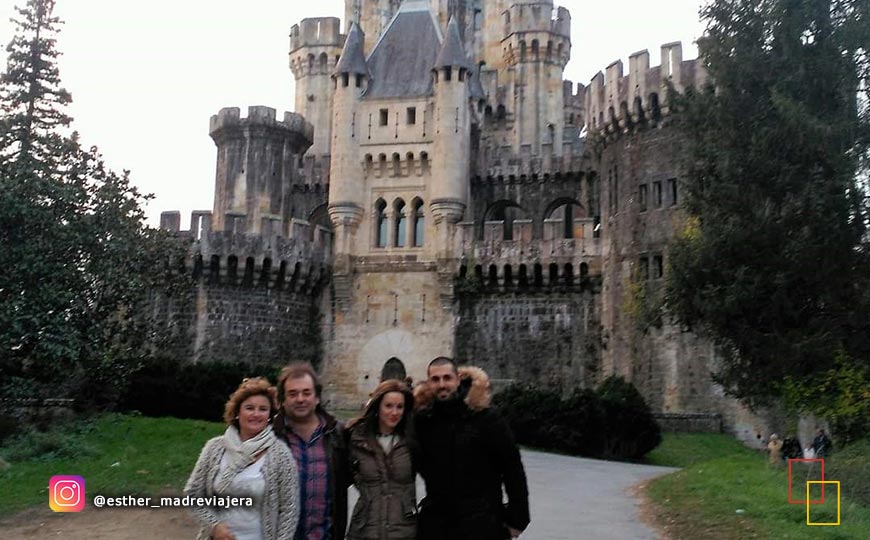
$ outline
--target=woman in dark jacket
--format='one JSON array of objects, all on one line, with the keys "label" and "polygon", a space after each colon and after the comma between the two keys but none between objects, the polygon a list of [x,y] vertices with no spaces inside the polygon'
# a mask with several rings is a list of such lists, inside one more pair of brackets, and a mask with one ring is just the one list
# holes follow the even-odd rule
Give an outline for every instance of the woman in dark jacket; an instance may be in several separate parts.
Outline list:
[{"label": "woman in dark jacket", "polygon": [[350,465],[353,481],[361,495],[354,508],[347,536],[347,540],[416,540],[416,499],[413,443],[408,428],[412,423],[409,418],[413,409],[413,397],[409,388],[401,381],[389,380],[381,383],[375,390],[362,416],[348,425]]}]

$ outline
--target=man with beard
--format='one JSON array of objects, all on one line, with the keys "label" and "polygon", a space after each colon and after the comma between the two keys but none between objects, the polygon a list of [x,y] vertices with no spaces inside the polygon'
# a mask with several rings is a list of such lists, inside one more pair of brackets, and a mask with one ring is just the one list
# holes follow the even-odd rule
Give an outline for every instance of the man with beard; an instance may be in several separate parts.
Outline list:
[{"label": "man with beard", "polygon": [[[459,370],[451,359],[439,356],[428,365],[426,383],[419,386],[416,393],[417,409],[415,430],[420,450],[419,470],[425,481],[426,491],[418,521],[419,540],[501,540],[518,537],[529,523],[528,489],[519,451],[507,424],[490,406],[491,393],[487,374],[478,368],[464,367]],[[508,496],[508,504],[502,504],[502,484]]]}]

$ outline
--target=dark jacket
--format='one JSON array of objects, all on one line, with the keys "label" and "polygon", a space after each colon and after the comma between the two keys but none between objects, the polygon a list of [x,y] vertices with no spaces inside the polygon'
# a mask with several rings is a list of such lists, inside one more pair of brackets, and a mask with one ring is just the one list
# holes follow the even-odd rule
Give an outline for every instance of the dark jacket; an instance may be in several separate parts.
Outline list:
[{"label": "dark jacket", "polygon": [[[518,449],[506,422],[489,407],[490,396],[488,376],[478,368],[462,367],[459,373],[463,382],[456,398],[443,402],[433,399],[425,385],[418,388],[415,399],[419,407],[416,414],[415,432],[420,450],[419,470],[425,481],[427,497],[422,501],[418,525],[420,540],[503,540],[510,537],[505,525],[523,531],[530,521],[526,478]],[[502,483],[508,496],[507,506],[502,504]]]},{"label": "dark jacket", "polygon": [[416,492],[415,488],[416,474],[413,465],[411,446],[404,437],[400,437],[388,455],[372,434],[368,433],[364,421],[351,427],[349,449],[351,474],[354,483],[361,495],[354,508],[347,536],[348,540],[376,539],[381,540],[416,540]]},{"label": "dark jacket", "polygon": [[[348,451],[343,424],[318,406],[317,412],[325,422],[323,437],[326,452],[329,462],[329,485],[331,517],[331,525],[330,536],[331,540],[344,540],[347,526],[347,491],[350,481],[348,470]],[[273,422],[273,428],[276,434],[284,443],[288,445],[284,411],[283,409],[278,412]]]}]

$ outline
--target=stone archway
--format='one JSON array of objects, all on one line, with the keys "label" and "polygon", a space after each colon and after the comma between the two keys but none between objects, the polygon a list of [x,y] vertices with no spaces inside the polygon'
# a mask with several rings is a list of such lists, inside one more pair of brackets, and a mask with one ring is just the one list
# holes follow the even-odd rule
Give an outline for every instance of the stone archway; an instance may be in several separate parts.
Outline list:
[{"label": "stone archway", "polygon": [[395,379],[394,380],[404,381],[407,375],[404,364],[400,359],[393,357],[386,361],[381,371],[380,381]]}]

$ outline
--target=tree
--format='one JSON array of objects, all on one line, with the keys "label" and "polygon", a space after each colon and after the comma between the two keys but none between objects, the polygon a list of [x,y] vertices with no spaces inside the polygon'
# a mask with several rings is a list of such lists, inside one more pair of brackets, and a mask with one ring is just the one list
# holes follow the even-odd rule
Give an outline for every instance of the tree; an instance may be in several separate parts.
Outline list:
[{"label": "tree", "polygon": [[868,316],[870,281],[867,236],[867,194],[860,179],[867,176],[870,127],[870,4],[865,0],[715,0],[702,10],[708,30],[698,45],[712,84],[673,97],[674,121],[686,140],[686,175],[681,187],[684,193],[686,219],[671,249],[666,304],[679,321],[710,336],[721,350],[722,364],[715,378],[732,394],[752,404],[764,404],[782,398],[786,383],[813,387],[842,357],[865,363],[870,359],[870,320]]},{"label": "tree", "polygon": [[65,136],[72,120],[63,110],[71,101],[70,94],[61,87],[54,38],[61,23],[53,14],[54,0],[29,0],[25,8],[18,8],[17,32],[10,45],[7,69],[0,79],[0,248],[6,266],[0,276],[0,396],[71,396],[109,402],[123,385],[126,375],[149,350],[151,327],[143,316],[149,293],[167,285],[164,261],[169,257],[180,257],[179,246],[159,231],[145,227],[142,205],[148,198],[131,185],[127,170],[121,176],[107,169],[96,149],[82,149],[75,132]]}]

